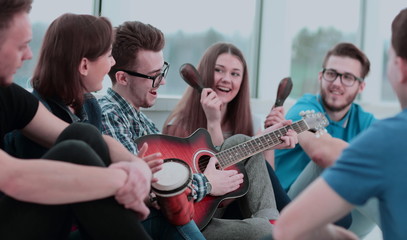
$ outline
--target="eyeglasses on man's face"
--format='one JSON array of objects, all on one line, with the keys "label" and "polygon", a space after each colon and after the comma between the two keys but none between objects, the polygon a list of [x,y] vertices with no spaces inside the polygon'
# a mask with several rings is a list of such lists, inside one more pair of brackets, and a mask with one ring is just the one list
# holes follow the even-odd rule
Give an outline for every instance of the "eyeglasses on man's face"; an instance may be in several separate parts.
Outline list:
[{"label": "eyeglasses on man's face", "polygon": [[134,76],[148,79],[152,80],[152,86],[153,88],[157,88],[160,84],[163,78],[165,78],[168,72],[169,68],[169,64],[168,62],[164,62],[164,64],[160,72],[154,76],[150,76],[133,71],[121,69],[116,69],[116,73],[118,71],[122,71],[132,76]]},{"label": "eyeglasses on man's face", "polygon": [[324,68],[322,72],[323,75],[322,75],[325,80],[329,82],[332,82],[336,80],[339,75],[340,79],[340,80],[343,85],[349,87],[353,86],[356,81],[362,82],[363,80],[363,78],[361,78],[357,77],[350,73],[339,73],[336,71],[332,69],[326,69]]}]

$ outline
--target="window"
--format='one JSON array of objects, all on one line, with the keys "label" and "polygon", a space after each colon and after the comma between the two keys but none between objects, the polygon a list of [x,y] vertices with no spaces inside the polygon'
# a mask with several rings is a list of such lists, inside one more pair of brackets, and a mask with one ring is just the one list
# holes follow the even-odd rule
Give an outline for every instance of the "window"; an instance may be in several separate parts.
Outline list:
[{"label": "window", "polygon": [[[113,25],[116,26],[126,21],[135,20],[150,24],[163,31],[166,39],[166,45],[164,49],[164,55],[165,59],[171,66],[167,78],[167,84],[160,88],[160,94],[181,95],[188,85],[182,79],[179,74],[179,67],[185,63],[190,63],[196,66],[204,52],[209,46],[218,41],[225,41],[230,42],[237,46],[244,54],[249,67],[249,74],[253,74],[255,66],[253,51],[256,32],[254,28],[255,24],[256,1],[237,0],[229,1],[208,0],[204,1],[177,0],[167,1],[123,0],[119,2],[115,0],[103,0],[102,15],[107,17],[111,20]],[[104,85],[110,85],[110,80],[107,80]]]},{"label": "window", "polygon": [[381,63],[381,68],[382,72],[381,77],[382,82],[381,92],[381,99],[384,101],[396,101],[397,99],[390,84],[389,84],[387,76],[387,69],[388,49],[391,45],[391,23],[394,18],[402,9],[406,7],[406,2],[402,0],[394,0],[386,3],[379,1],[378,5],[378,9],[379,13],[376,17],[378,22],[379,29],[375,37],[378,38],[381,48]]},{"label": "window", "polygon": [[[314,93],[318,90],[317,74],[321,69],[322,60],[327,50],[339,42],[346,41],[354,43],[364,51],[371,61],[371,71],[366,79],[367,85],[360,99],[364,103],[377,104],[388,101],[395,103],[395,96],[387,81],[386,72],[387,51],[390,40],[390,24],[395,15],[405,7],[405,0],[395,0],[388,2],[360,0],[327,1],[321,0],[266,0],[248,1],[244,0],[226,1],[209,0],[205,1],[174,0],[170,1],[123,0],[119,1],[111,0],[35,0],[30,15],[33,27],[33,40],[30,44],[33,51],[33,60],[26,61],[15,77],[15,82],[24,87],[29,87],[29,81],[37,60],[43,36],[49,24],[57,17],[67,12],[93,14],[95,9],[103,15],[109,18],[114,27],[127,20],[137,20],[154,25],[165,33],[167,42],[164,52],[165,60],[171,63],[166,86],[162,87],[160,96],[169,95],[181,96],[187,86],[178,73],[179,67],[184,63],[197,64],[205,49],[217,41],[231,42],[241,49],[245,56],[248,64],[251,83],[252,97],[268,101],[275,98],[278,83],[283,77],[291,76],[295,85],[289,98],[297,98],[306,92]],[[103,93],[110,84],[110,79],[105,77]]]},{"label": "window", "polygon": [[322,68],[323,59],[327,51],[339,42],[350,42],[358,46],[357,32],[359,25],[360,2],[352,0],[335,1],[313,0],[306,1],[288,0],[287,3],[287,24],[289,39],[291,39],[291,58],[290,75],[293,80],[295,87],[290,97],[298,98],[304,93],[316,93],[319,88],[317,77]]},{"label": "window", "polygon": [[[62,14],[68,12],[78,13],[85,14],[93,14],[93,0],[72,0],[68,1],[62,0],[54,0],[50,1],[44,0],[37,0],[33,2],[32,9],[30,13],[30,17],[32,25],[33,37],[30,46],[33,53],[33,60],[25,61],[21,69],[17,73],[14,78],[14,82],[24,87],[28,88],[32,87],[29,81],[33,73],[37,60],[39,56],[39,52],[42,44],[42,40],[48,27],[52,21]],[[50,8],[53,11],[49,11]]]}]

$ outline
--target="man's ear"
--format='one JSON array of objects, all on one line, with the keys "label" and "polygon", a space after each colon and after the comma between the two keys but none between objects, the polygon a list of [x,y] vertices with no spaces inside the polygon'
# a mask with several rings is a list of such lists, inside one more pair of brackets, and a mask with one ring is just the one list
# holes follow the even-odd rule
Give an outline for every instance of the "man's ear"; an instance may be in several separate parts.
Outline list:
[{"label": "man's ear", "polygon": [[116,83],[123,85],[127,85],[128,81],[126,75],[123,71],[118,71],[115,73]]},{"label": "man's ear", "polygon": [[318,81],[321,82],[322,80],[322,72],[319,72],[318,75]]},{"label": "man's ear", "polygon": [[78,69],[81,74],[85,76],[87,76],[88,72],[88,68],[89,60],[86,58],[82,58],[82,59],[79,65],[79,69]]},{"label": "man's ear", "polygon": [[396,64],[398,67],[401,73],[401,81],[403,82],[407,82],[407,59],[401,58],[402,57],[397,57],[396,60]]},{"label": "man's ear", "polygon": [[[366,83],[364,79],[363,81],[359,83],[359,88],[358,93],[361,93],[364,89],[366,85]],[[356,81],[358,81],[357,79]]]}]

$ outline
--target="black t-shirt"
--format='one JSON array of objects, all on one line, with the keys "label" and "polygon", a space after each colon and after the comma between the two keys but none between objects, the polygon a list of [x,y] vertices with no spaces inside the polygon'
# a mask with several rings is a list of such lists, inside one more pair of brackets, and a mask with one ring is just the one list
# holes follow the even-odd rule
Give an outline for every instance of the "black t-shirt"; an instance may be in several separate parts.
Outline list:
[{"label": "black t-shirt", "polygon": [[9,132],[16,129],[21,129],[25,127],[33,118],[37,111],[39,104],[39,100],[30,93],[21,87],[15,84],[11,85],[6,87],[0,87],[0,148],[4,149],[3,148],[4,135]]}]

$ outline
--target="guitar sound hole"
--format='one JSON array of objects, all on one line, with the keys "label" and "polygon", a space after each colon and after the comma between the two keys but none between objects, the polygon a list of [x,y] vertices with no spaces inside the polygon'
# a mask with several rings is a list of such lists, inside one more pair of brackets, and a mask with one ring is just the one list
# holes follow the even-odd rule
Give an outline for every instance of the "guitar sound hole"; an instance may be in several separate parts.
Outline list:
[{"label": "guitar sound hole", "polygon": [[[198,162],[199,170],[202,174],[204,172],[211,157],[212,156],[207,155],[203,155],[201,157],[200,155]],[[219,163],[216,163],[215,167],[217,168],[215,169],[220,169],[220,167]]]}]

